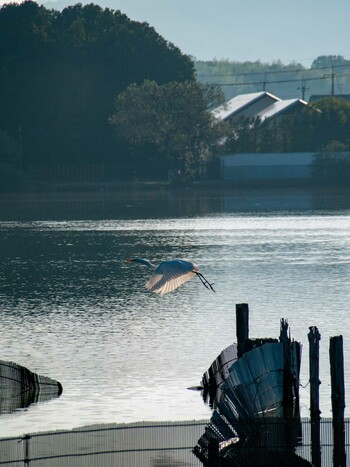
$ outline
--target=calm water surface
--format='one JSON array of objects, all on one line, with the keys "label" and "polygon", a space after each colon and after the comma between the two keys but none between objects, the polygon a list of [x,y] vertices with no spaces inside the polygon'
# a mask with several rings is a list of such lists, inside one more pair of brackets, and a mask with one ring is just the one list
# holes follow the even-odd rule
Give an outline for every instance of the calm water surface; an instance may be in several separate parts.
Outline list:
[{"label": "calm water surface", "polygon": [[[308,327],[316,324],[321,333],[321,408],[323,416],[330,416],[329,337],[342,334],[344,338],[346,393],[350,394],[350,312],[349,308],[350,252],[350,196],[302,193],[233,195],[225,193],[172,195],[159,192],[139,195],[44,195],[2,197],[0,229],[0,330],[0,359],[14,361],[38,373],[59,380],[63,386],[62,396],[49,402],[34,404],[27,409],[0,416],[0,436],[18,435],[27,432],[71,428],[87,424],[149,420],[185,420],[209,418],[210,412],[198,393],[186,389],[199,383],[203,373],[223,348],[235,341],[235,303],[246,302],[250,305],[250,336],[255,337],[278,337],[280,317],[288,318],[293,338],[303,343],[301,403],[303,415],[308,415]],[[145,292],[144,285],[150,273],[140,265],[128,265],[124,260],[132,255],[159,261],[175,257],[191,258],[199,264],[204,275],[215,284],[216,294],[207,290],[195,279],[171,294],[161,297]]]}]

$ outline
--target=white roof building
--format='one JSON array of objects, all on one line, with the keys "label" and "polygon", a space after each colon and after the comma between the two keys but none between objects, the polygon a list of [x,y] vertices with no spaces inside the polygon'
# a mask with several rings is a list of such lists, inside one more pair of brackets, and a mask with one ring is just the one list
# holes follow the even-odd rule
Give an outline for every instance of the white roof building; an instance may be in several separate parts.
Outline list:
[{"label": "white roof building", "polygon": [[259,117],[262,121],[282,113],[288,112],[309,104],[301,99],[293,99],[283,100],[268,92],[264,91],[260,92],[238,95],[228,101],[223,105],[213,110],[213,115],[220,120],[226,120],[240,116],[249,117]]},{"label": "white roof building", "polygon": [[277,101],[266,108],[257,114],[256,113],[256,117],[259,117],[261,121],[263,121],[268,118],[270,118],[282,113],[286,113],[292,111],[303,108],[305,106],[309,104],[305,101],[300,99],[296,99],[281,100]]},{"label": "white roof building", "polygon": [[272,104],[281,100],[277,97],[265,91],[254,93],[244,94],[236,96],[228,101],[223,105],[212,111],[215,117],[221,120],[226,120],[238,116],[253,117],[260,112]]}]

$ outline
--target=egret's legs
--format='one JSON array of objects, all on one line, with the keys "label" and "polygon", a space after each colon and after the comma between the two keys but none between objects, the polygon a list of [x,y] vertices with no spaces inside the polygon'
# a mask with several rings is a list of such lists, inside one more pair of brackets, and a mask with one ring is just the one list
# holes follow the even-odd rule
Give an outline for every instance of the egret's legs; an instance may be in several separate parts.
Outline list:
[{"label": "egret's legs", "polygon": [[213,282],[212,285],[201,273],[197,272],[196,273],[197,275],[201,281],[204,286],[208,289],[213,290],[211,291],[215,292],[214,288],[211,286],[213,286]]}]

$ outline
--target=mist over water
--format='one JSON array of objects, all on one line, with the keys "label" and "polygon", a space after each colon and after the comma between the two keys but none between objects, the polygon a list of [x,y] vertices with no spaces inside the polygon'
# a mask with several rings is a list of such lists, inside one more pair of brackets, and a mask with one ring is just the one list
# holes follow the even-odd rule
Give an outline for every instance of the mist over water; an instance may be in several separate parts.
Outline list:
[{"label": "mist over water", "polygon": [[[60,381],[64,387],[62,396],[11,414],[0,415],[0,436],[18,435],[27,432],[70,428],[94,423],[127,422],[146,420],[186,420],[210,418],[210,411],[198,393],[186,389],[199,383],[202,375],[222,349],[236,340],[235,304],[245,302],[250,306],[250,337],[279,337],[279,318],[288,318],[292,336],[303,343],[301,403],[302,415],[308,415],[309,396],[308,377],[308,327],[316,325],[321,333],[321,410],[324,417],[331,415],[329,358],[329,337],[343,334],[344,346],[346,395],[350,393],[349,365],[350,343],[349,283],[350,275],[350,197],[345,193],[313,193],[300,191],[288,195],[275,192],[257,193],[185,192],[172,194],[165,192],[135,194],[72,194],[1,197],[0,246],[1,271],[0,276],[0,359],[12,361]],[[133,256],[145,257],[155,262],[176,257],[189,258],[198,263],[204,276],[214,284],[215,294],[204,288],[196,278],[170,294],[160,297],[145,291],[144,286],[150,272],[143,266],[125,263],[125,259]]]}]

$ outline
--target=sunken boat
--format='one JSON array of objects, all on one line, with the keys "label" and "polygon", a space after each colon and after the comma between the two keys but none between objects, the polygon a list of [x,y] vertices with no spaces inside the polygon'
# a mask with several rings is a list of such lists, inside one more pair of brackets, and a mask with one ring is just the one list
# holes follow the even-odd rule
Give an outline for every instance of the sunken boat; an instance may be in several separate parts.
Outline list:
[{"label": "sunken boat", "polygon": [[27,368],[16,363],[0,360],[0,414],[16,412],[16,410],[23,409],[34,403],[47,401],[53,398],[58,397],[62,394],[63,389],[61,383],[49,377],[37,374],[31,371]]},{"label": "sunken boat", "polygon": [[236,305],[237,331],[237,344],[232,344],[223,350],[204,374],[201,383],[202,395],[213,411],[211,419],[193,451],[203,465],[240,466],[306,465],[312,465],[307,461],[295,454],[295,446],[300,442],[299,393],[299,381],[301,357],[301,344],[288,337],[288,322],[282,318],[279,339],[266,338],[250,339],[248,335],[248,304]]}]

